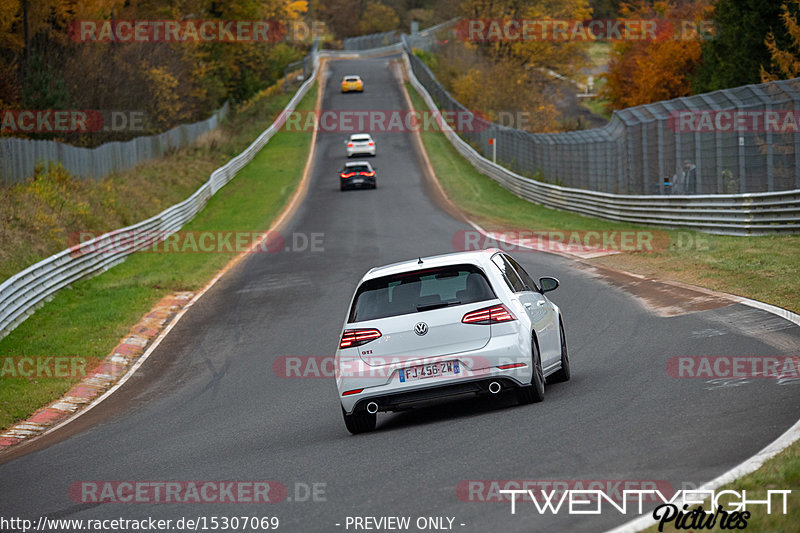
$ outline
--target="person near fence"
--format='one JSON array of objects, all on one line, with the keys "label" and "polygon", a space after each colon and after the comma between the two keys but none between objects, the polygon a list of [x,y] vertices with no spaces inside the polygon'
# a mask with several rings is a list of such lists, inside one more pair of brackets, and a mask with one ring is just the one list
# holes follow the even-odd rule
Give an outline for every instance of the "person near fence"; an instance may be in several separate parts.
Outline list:
[{"label": "person near fence", "polygon": [[696,194],[697,192],[696,166],[689,160],[684,160],[683,175],[684,194]]},{"label": "person near fence", "polygon": [[683,163],[683,170],[675,175],[673,177],[672,192],[675,194],[696,194],[696,166],[689,160],[685,160]]}]

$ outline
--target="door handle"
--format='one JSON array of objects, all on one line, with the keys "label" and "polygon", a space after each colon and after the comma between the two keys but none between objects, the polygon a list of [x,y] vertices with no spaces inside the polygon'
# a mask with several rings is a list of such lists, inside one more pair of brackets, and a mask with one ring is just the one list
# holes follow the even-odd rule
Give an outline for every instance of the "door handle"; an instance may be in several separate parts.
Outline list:
[{"label": "door handle", "polygon": [[542,300],[538,301],[537,302],[537,306],[541,307],[542,306],[546,305],[546,302]]},{"label": "door handle", "polygon": [[532,305],[532,304],[528,302],[529,303],[524,303],[524,305],[526,308],[530,308]]}]

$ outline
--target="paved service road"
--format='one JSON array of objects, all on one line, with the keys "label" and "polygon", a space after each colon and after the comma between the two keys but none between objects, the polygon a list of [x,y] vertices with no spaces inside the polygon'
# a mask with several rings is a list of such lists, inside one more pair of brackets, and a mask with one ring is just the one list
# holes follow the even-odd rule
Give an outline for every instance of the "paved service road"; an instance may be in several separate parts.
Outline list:
[{"label": "paved service road", "polygon": [[[766,446],[800,417],[800,383],[780,383],[771,378],[708,383],[705,379],[675,379],[666,374],[666,361],[674,356],[798,356],[800,327],[739,304],[665,318],[615,283],[563,257],[529,251],[514,254],[534,276],[555,275],[563,284],[551,297],[563,309],[574,375],[569,383],[547,386],[545,402],[518,408],[510,397],[454,402],[411,412],[380,415],[376,432],[352,437],[344,428],[333,379],[288,379],[276,375],[272,363],[281,356],[333,356],[350,296],[363,272],[375,265],[453,250],[453,234],[471,227],[446,212],[434,200],[409,133],[376,132],[378,189],[340,193],[336,173],[344,161],[346,133],[320,133],[308,195],[285,231],[285,235],[321,233],[324,250],[253,255],[230,272],[189,311],[133,379],[97,409],[0,466],[0,516],[34,518],[41,516],[80,519],[278,516],[281,531],[346,531],[347,516],[410,517],[413,532],[418,517],[450,517],[455,531],[598,531],[631,519],[607,507],[600,516],[540,515],[531,503],[522,502],[513,516],[509,503],[461,501],[477,494],[456,492],[468,480],[649,480],[678,489],[708,481]],[[271,504],[233,503],[90,503],[69,492],[84,481],[208,481],[276,480],[288,489],[287,499]],[[332,61],[323,103],[325,109],[403,109],[405,100],[390,67],[391,58]],[[364,94],[339,94],[339,79],[354,72],[366,80]],[[317,498],[307,495],[316,483]]]}]

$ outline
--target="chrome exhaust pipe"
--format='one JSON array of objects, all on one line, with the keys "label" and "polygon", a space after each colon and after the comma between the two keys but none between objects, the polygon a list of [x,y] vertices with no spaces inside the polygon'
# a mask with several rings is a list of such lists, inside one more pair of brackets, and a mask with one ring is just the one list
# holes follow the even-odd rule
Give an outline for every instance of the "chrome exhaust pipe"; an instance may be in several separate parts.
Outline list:
[{"label": "chrome exhaust pipe", "polygon": [[369,402],[366,407],[366,411],[370,414],[376,414],[378,411],[379,407],[377,403],[375,402]]},{"label": "chrome exhaust pipe", "polygon": [[488,389],[491,394],[498,394],[501,390],[501,386],[499,382],[495,381],[494,381],[489,384],[489,385]]}]

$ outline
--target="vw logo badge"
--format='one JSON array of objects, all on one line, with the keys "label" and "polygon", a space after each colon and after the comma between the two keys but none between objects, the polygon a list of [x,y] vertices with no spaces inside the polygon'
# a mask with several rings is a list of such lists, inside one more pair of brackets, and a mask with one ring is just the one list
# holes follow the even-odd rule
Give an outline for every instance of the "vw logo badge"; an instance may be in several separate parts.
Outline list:
[{"label": "vw logo badge", "polygon": [[428,331],[428,326],[425,322],[420,322],[415,325],[414,330],[417,335],[422,336],[426,335]]}]

